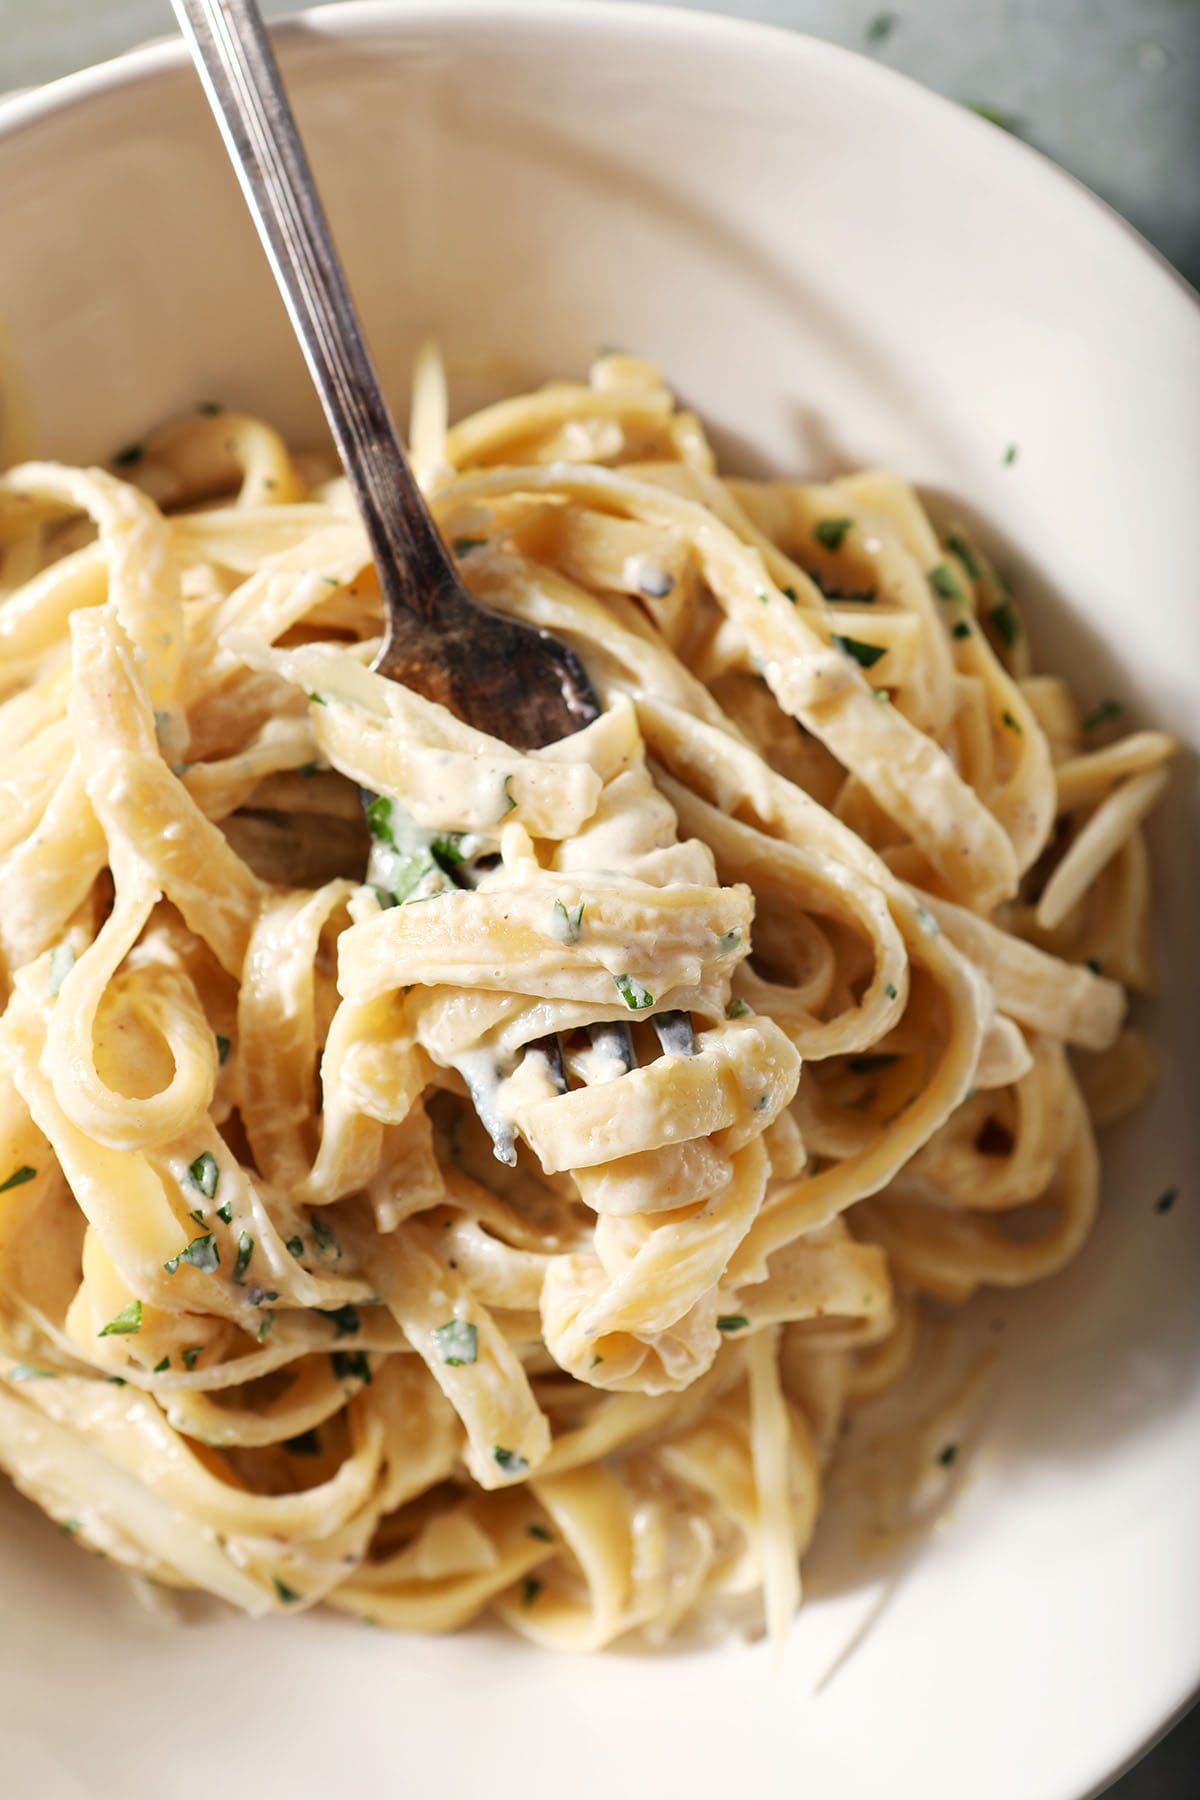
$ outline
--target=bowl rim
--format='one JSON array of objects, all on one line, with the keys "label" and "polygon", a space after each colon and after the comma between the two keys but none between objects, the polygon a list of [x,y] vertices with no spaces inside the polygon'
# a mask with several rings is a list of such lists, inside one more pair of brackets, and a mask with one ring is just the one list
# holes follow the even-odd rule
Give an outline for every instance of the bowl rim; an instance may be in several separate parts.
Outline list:
[{"label": "bowl rim", "polygon": [[[267,22],[273,39],[298,43],[318,37],[364,38],[399,25],[415,31],[431,24],[464,32],[481,19],[500,20],[523,30],[533,25],[561,36],[588,35],[598,29],[627,36],[655,32],[697,40],[764,41],[776,55],[834,63],[841,77],[877,87],[926,111],[931,107],[944,118],[953,113],[969,131],[993,134],[995,152],[1036,166],[1043,183],[1074,208],[1085,206],[1094,220],[1124,240],[1126,249],[1136,248],[1200,320],[1200,292],[1128,219],[1050,156],[912,76],[878,61],[861,51],[788,26],[649,0],[576,0],[567,8],[558,0],[327,0],[322,4]],[[0,97],[0,137],[15,134],[68,107],[187,66],[189,56],[181,34],[160,37],[50,81]]]},{"label": "bowl rim", "polygon": [[[399,28],[415,34],[432,29],[464,37],[483,20],[567,40],[592,38],[598,32],[627,39],[648,34],[715,45],[758,44],[777,58],[834,69],[840,83],[854,82],[924,115],[956,120],[955,129],[991,136],[991,155],[1022,166],[1074,216],[1088,215],[1112,254],[1135,255],[1145,277],[1150,271],[1164,301],[1169,292],[1194,330],[1200,331],[1200,291],[1127,219],[1077,177],[1044,152],[913,77],[852,48],[798,29],[740,16],[694,10],[695,0],[682,7],[651,0],[575,0],[569,8],[559,0],[327,0],[322,4],[268,21],[272,39],[286,48],[312,46],[324,39],[361,40]],[[15,137],[79,106],[186,69],[190,58],[182,36],[166,34],[52,80],[0,96],[0,139]],[[1200,1649],[1193,1667],[1166,1703],[1166,1713],[1142,1733],[1119,1764],[1079,1798],[1097,1800],[1178,1725],[1200,1697]]]}]

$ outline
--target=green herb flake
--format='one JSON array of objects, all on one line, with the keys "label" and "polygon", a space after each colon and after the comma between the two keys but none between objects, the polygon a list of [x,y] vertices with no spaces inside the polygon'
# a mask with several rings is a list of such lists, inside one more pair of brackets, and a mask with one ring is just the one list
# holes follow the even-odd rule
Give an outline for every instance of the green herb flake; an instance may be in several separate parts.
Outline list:
[{"label": "green herb flake", "polygon": [[1011,466],[1016,462],[1018,455],[1018,445],[1015,443],[1010,443],[1007,447],[1004,453],[1003,460],[1004,466]]},{"label": "green herb flake", "polygon": [[430,847],[431,853],[436,860],[457,865],[466,860],[462,846],[465,833],[447,833],[431,839]]},{"label": "green herb flake", "polygon": [[98,1337],[132,1335],[140,1332],[142,1324],[142,1300],[136,1299],[129,1303],[97,1333]]},{"label": "green herb flake", "polygon": [[82,1530],[82,1522],[78,1517],[70,1516],[60,1522],[60,1530],[66,1535],[71,1536],[75,1535]]},{"label": "green herb flake", "polygon": [[75,952],[70,944],[64,942],[56,946],[50,958],[48,988],[50,997],[57,997],[76,960]]},{"label": "green herb flake", "polygon": [[373,1379],[369,1358],[365,1350],[353,1351],[335,1351],[331,1353],[331,1361],[335,1377],[340,1380],[351,1379],[358,1379],[369,1385]]},{"label": "green herb flake", "polygon": [[233,1214],[232,1202],[227,1202],[217,1209],[216,1215],[221,1221],[227,1225],[232,1222]]},{"label": "green herb flake", "polygon": [[1164,1214],[1172,1210],[1178,1197],[1178,1187],[1171,1187],[1163,1192],[1155,1202],[1154,1209],[1157,1214]]},{"label": "green herb flake", "polygon": [[1011,650],[1016,646],[1021,634],[1020,624],[1014,609],[1009,601],[1005,600],[990,609],[988,616],[998,636],[1006,647]]},{"label": "green herb flake", "polygon": [[896,987],[893,983],[889,982],[885,985],[885,995],[889,1000],[894,1001],[898,999],[898,991]]},{"label": "green herb flake", "polygon": [[1016,117],[991,103],[982,101],[969,100],[962,103],[970,110],[989,123],[1011,133],[1015,129]]},{"label": "green herb flake", "polygon": [[1019,735],[1023,735],[1022,727],[1012,713],[1006,709],[1001,714],[1001,719],[1004,726]]},{"label": "green herb flake", "polygon": [[500,1468],[511,1475],[522,1475],[528,1472],[530,1464],[524,1457],[514,1450],[494,1444],[493,1449],[494,1459]]},{"label": "green herb flake", "polygon": [[855,523],[851,517],[820,519],[814,526],[812,535],[817,542],[830,551],[838,551],[846,535]]},{"label": "green herb flake", "polygon": [[948,564],[942,562],[929,572],[927,579],[932,590],[943,599],[960,602],[966,599],[957,577]]},{"label": "green herb flake", "polygon": [[215,1197],[220,1177],[220,1170],[214,1155],[206,1150],[187,1167],[186,1178],[188,1183],[210,1199]]},{"label": "green herb flake", "polygon": [[556,899],[552,910],[550,932],[557,940],[567,946],[573,945],[579,941],[586,902],[581,901],[569,909],[561,899]]},{"label": "green herb flake", "polygon": [[204,1226],[206,1216],[200,1208],[190,1210],[188,1216],[196,1225]]},{"label": "green herb flake", "polygon": [[25,1363],[17,1363],[8,1371],[8,1379],[13,1382],[23,1382],[35,1380],[56,1378],[56,1371],[48,1370]]},{"label": "green herb flake", "polygon": [[144,445],[140,443],[130,443],[116,452],[112,459],[114,467],[130,467],[139,463],[145,455]]},{"label": "green herb flake", "polygon": [[266,1340],[274,1324],[274,1314],[267,1314],[260,1322],[257,1333],[257,1341],[260,1345]]},{"label": "green herb flake", "polygon": [[357,1333],[361,1327],[360,1316],[356,1307],[352,1304],[347,1303],[336,1309],[319,1309],[324,1317],[328,1319],[335,1330],[336,1337],[340,1338]]},{"label": "green herb flake", "polygon": [[456,558],[463,558],[476,549],[484,546],[488,543],[488,538],[462,536],[452,539],[452,549]]},{"label": "green herb flake", "polygon": [[22,1165],[0,1184],[0,1193],[16,1188],[35,1178],[37,1172],[35,1168],[29,1165]]},{"label": "green herb flake", "polygon": [[508,813],[517,808],[518,802],[511,792],[511,785],[514,778],[513,773],[506,773],[503,779],[503,795],[505,803],[501,814],[501,818],[505,817]]},{"label": "green herb flake", "polygon": [[744,1315],[720,1315],[716,1321],[716,1327],[719,1332],[726,1333],[736,1332],[747,1328],[750,1320]]},{"label": "green herb flake", "polygon": [[286,1240],[285,1246],[288,1251],[294,1258],[299,1259],[304,1255],[304,1244],[302,1238],[298,1236],[294,1236]]},{"label": "green herb flake", "polygon": [[553,1533],[540,1523],[534,1522],[526,1526],[526,1535],[540,1542],[554,1543]]},{"label": "green herb flake", "polygon": [[293,1455],[311,1457],[321,1455],[321,1445],[318,1432],[314,1429],[309,1429],[283,1442],[283,1448]]},{"label": "green herb flake", "polygon": [[885,688],[880,687],[872,689],[873,697],[877,702],[883,704],[890,703],[890,692]]},{"label": "green herb flake", "polygon": [[224,1066],[228,1059],[231,1047],[231,1040],[222,1034],[216,1033],[215,1038],[219,1066]]},{"label": "green herb flake", "polygon": [[945,540],[946,546],[960,561],[971,579],[979,579],[982,573],[982,569],[967,540],[957,533],[948,533]]},{"label": "green herb flake", "polygon": [[341,1250],[333,1232],[323,1220],[314,1214],[310,1216],[310,1224],[315,1242],[322,1254],[331,1256],[336,1260],[341,1258]]},{"label": "green herb flake", "polygon": [[1102,966],[1099,960],[1095,958],[1088,958],[1085,965],[1092,974],[1098,977],[1102,974]]},{"label": "green herb flake", "polygon": [[273,1583],[279,1598],[284,1604],[295,1604],[300,1602],[304,1597],[277,1576],[273,1576]]},{"label": "green herb flake", "polygon": [[325,575],[322,578],[323,582],[332,589],[339,589],[342,585],[341,579],[335,576]]},{"label": "green herb flake", "polygon": [[594,1354],[589,1367],[594,1368],[604,1362],[604,1359],[602,1355],[597,1353],[598,1354]]},{"label": "green herb flake", "polygon": [[453,1319],[434,1329],[432,1334],[441,1361],[444,1365],[455,1367],[470,1365],[476,1363],[478,1358],[478,1346],[477,1329],[475,1325],[458,1319]]},{"label": "green herb flake", "polygon": [[790,585],[784,585],[781,590],[785,597],[794,604],[798,604],[798,596],[794,587]]},{"label": "green herb flake", "polygon": [[529,1607],[535,1602],[542,1589],[542,1582],[532,1575],[528,1575],[523,1579],[522,1590],[522,1599],[521,1603],[523,1607]]},{"label": "green herb flake", "polygon": [[937,919],[925,907],[918,905],[917,910],[917,922],[922,932],[931,937],[939,936],[940,929]]},{"label": "green herb flake", "polygon": [[958,1444],[951,1442],[943,1446],[937,1456],[937,1463],[944,1468],[949,1468],[955,1463],[958,1453]]},{"label": "green herb flake", "polygon": [[254,1239],[249,1233],[242,1231],[239,1237],[236,1256],[233,1269],[233,1277],[234,1281],[240,1281],[244,1275],[253,1255],[254,1245]]},{"label": "green herb flake", "polygon": [[316,705],[327,706],[327,699],[319,693],[314,691],[309,691],[307,695],[308,700]]},{"label": "green herb flake", "polygon": [[869,43],[881,44],[889,38],[899,21],[897,13],[890,11],[883,11],[873,16],[866,28],[866,38]]},{"label": "green herb flake", "polygon": [[1120,717],[1125,709],[1120,702],[1111,698],[1106,698],[1082,720],[1082,729],[1086,734],[1096,730]]},{"label": "green herb flake", "polygon": [[850,657],[865,669],[869,669],[886,654],[886,647],[869,644],[843,634],[833,634],[831,640],[834,646]]},{"label": "green herb flake", "polygon": [[365,815],[370,835],[390,847],[396,848],[392,820],[393,802],[386,796],[380,795],[371,800],[365,811]]},{"label": "green herb flake", "polygon": [[971,625],[965,620],[958,620],[954,624],[951,630],[952,637],[961,640],[971,637]]},{"label": "green herb flake", "polygon": [[742,997],[735,997],[730,1003],[727,1009],[727,1018],[731,1020],[747,1016],[751,1010],[747,1002]]},{"label": "green herb flake", "polygon": [[198,1345],[184,1348],[181,1353],[182,1361],[186,1370],[190,1372],[195,1368],[198,1360],[202,1353],[203,1346]]},{"label": "green herb flake", "polygon": [[104,1377],[106,1383],[122,1387],[128,1384],[124,1378],[117,1375],[111,1374]]},{"label": "green herb flake", "polygon": [[770,603],[771,595],[765,591],[759,590],[756,595],[759,602],[765,605]]},{"label": "green herb flake", "polygon": [[654,1005],[654,996],[642,984],[629,974],[623,973],[613,977],[616,986],[627,1007],[631,1010],[644,1010]]},{"label": "green herb flake", "polygon": [[165,1271],[174,1274],[181,1263],[185,1262],[200,1272],[214,1272],[220,1264],[219,1249],[213,1234],[207,1233],[196,1237],[178,1253],[163,1264]]},{"label": "green herb flake", "polygon": [[170,1359],[169,1355],[164,1355],[157,1364],[154,1365],[152,1372],[156,1374],[168,1370],[170,1366]]}]

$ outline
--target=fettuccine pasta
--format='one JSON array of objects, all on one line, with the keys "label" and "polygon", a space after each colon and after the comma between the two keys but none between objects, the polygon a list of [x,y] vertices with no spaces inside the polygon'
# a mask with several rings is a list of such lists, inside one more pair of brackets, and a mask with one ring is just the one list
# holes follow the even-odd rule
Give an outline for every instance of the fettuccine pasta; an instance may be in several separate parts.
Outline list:
[{"label": "fettuccine pasta", "polygon": [[1065,681],[1033,672],[1024,626],[1003,578],[961,531],[934,528],[911,488],[882,472],[820,484],[722,479],[700,425],[642,360],[605,354],[583,384],[560,382],[449,425],[441,365],[426,351],[417,366],[413,461],[466,582],[483,604],[549,628],[577,649],[604,703],[596,723],[547,749],[519,752],[373,671],[384,628],[378,584],[343,479],[254,419],[206,407],[98,469],[28,463],[0,480],[0,1464],[77,1541],[166,1586],[201,1589],[260,1615],[326,1604],[379,1625],[443,1632],[492,1611],[539,1644],[580,1651],[732,1617],[786,1630],[843,1416],[904,1377],[928,1305],[1053,1276],[1087,1239],[1099,1193],[1093,1129],[1140,1100],[1154,1077],[1151,1045],[1125,1024],[1126,994],[1151,984],[1144,818],[1162,791],[1173,743],[1155,730],[1114,737],[1107,704],[1085,719]]}]

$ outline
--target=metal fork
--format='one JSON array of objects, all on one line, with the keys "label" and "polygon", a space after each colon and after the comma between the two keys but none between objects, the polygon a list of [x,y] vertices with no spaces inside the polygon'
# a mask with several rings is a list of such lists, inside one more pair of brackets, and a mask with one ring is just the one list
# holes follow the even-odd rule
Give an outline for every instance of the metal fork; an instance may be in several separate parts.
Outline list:
[{"label": "metal fork", "polygon": [[[524,750],[547,745],[588,725],[600,714],[599,701],[576,654],[552,634],[482,608],[465,590],[409,467],[376,374],[260,13],[254,0],[171,0],[280,290],[366,528],[386,610],[388,628],[374,668],[441,703],[478,729]],[[629,1026],[620,1021],[592,1027],[592,1044],[613,1074],[632,1071],[637,1061]],[[652,1017],[664,1053],[690,1055],[697,1047],[689,1018],[678,1011]],[[528,1046],[544,1055],[551,1081],[560,1093],[568,1087],[562,1047],[553,1037]],[[510,1133],[493,1130],[496,1152],[505,1162],[516,1158]]]}]

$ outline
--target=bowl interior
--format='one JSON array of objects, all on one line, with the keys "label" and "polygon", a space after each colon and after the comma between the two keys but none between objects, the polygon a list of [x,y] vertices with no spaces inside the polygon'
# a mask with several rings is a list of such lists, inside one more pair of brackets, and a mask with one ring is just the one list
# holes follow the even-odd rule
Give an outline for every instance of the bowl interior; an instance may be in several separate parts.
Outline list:
[{"label": "bowl interior", "polygon": [[[1134,715],[1195,740],[1194,673],[1200,665],[1194,478],[1200,459],[1200,325],[1183,288],[1096,203],[1002,133],[869,64],[812,42],[698,17],[626,7],[338,7],[288,31],[282,51],[297,109],[382,373],[402,418],[411,352],[432,331],[447,351],[458,408],[585,365],[606,342],[653,356],[741,468],[828,472],[859,463],[897,466],[970,523],[1019,585],[1042,663],[1067,667],[1086,698],[1118,693]],[[895,1581],[824,1596],[800,1617],[782,1668],[760,1647],[660,1660],[558,1663],[485,1634],[428,1643],[385,1639],[330,1617],[257,1625],[223,1617],[180,1627],[142,1612],[110,1573],[86,1562],[7,1489],[0,1501],[0,1630],[21,1649],[0,1688],[0,1721],[25,1792],[116,1794],[120,1767],[154,1767],[160,1795],[198,1797],[224,1774],[239,1791],[325,1792],[346,1768],[453,1794],[509,1779],[525,1793],[600,1795],[620,1767],[628,1791],[775,1794],[959,1796],[1061,1800],[1087,1792],[1164,1721],[1200,1676],[1200,1547],[1192,1511],[1200,1470],[1200,1368],[1191,1289],[1197,1244],[1194,990],[1198,864],[1193,760],[1156,831],[1164,995],[1148,1015],[1171,1060],[1153,1106],[1106,1145],[1106,1212],[1092,1245],[1066,1277],[1012,1299],[988,1444],[953,1515]],[[193,76],[176,53],[153,52],[0,112],[0,306],[6,455],[102,458],[164,416],[213,399],[259,411],[296,437],[318,435],[318,410]],[[855,1653],[818,1695],[814,1683],[873,1608],[884,1607]],[[1175,1212],[1157,1217],[1154,1197],[1178,1183]]]}]

